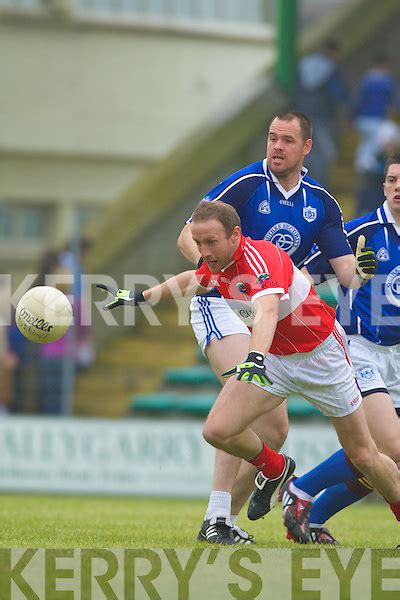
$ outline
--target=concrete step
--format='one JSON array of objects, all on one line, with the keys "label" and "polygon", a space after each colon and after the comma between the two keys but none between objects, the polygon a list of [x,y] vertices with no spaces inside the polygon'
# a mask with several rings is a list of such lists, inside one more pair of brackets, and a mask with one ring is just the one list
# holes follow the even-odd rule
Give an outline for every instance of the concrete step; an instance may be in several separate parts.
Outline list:
[{"label": "concrete step", "polygon": [[[134,413],[156,414],[163,415],[170,413],[182,414],[207,415],[215,401],[218,392],[210,393],[191,393],[185,394],[177,392],[158,392],[150,394],[140,394],[136,395],[131,399],[130,408]],[[294,395],[289,397],[288,402],[288,409],[289,417],[300,417],[321,416],[321,413],[312,405],[300,396]]]},{"label": "concrete step", "polygon": [[77,379],[74,402],[74,413],[82,415],[95,415],[104,417],[123,416],[128,413],[131,394],[152,392],[162,387],[163,371],[169,367],[182,367],[196,361],[197,345],[190,327],[176,327],[176,306],[168,306],[169,314],[163,310],[162,316],[166,326],[151,327],[142,322],[134,331],[114,340],[107,346],[100,348],[96,362],[93,366],[79,375]]},{"label": "concrete step", "polygon": [[196,387],[208,385],[220,388],[220,384],[214,373],[208,365],[193,365],[193,366],[173,368],[169,368],[164,371],[163,381],[166,386],[175,386],[180,387],[185,386]]}]

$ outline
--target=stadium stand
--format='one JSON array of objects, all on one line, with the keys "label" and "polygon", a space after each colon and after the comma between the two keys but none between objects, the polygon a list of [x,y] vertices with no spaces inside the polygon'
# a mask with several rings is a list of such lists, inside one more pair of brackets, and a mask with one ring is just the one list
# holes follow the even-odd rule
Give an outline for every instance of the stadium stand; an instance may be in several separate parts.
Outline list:
[{"label": "stadium stand", "polygon": [[[256,133],[265,122],[268,113],[276,107],[262,85],[235,114],[231,114],[198,135],[182,142],[173,155],[160,162],[150,178],[140,179],[115,202],[92,230],[98,241],[88,262],[91,271],[112,273],[117,281],[125,272],[154,272],[144,262],[147,257],[154,259],[152,248],[156,247],[162,231],[166,252],[156,256],[156,263],[162,273],[181,270],[183,265],[172,263],[169,249],[175,250],[173,238],[193,204],[210,185],[205,183],[234,170],[235,160],[240,164],[250,162],[246,153],[250,146],[258,143]],[[95,410],[105,416],[117,416],[140,413],[145,402],[150,408],[150,401],[157,406],[156,398],[149,399],[149,394],[155,394],[163,403],[165,413],[176,410],[177,403],[171,396],[172,392],[188,399],[185,388],[190,377],[187,372],[182,376],[186,383],[180,383],[173,390],[163,377],[163,369],[174,366],[193,370],[194,341],[189,331],[177,341],[175,337],[176,329],[163,330],[164,343],[156,337],[162,337],[151,328],[135,327],[135,333],[109,327],[107,332],[99,326],[98,330],[102,341],[107,341],[105,351],[99,357],[99,364],[91,373],[87,373],[79,380],[75,407],[78,414],[94,414]],[[337,29],[342,39],[346,56],[356,55],[373,30],[379,30],[396,10],[396,3],[391,1],[383,9],[372,2],[364,1],[365,11],[359,11],[358,29],[354,30],[354,20],[345,17]],[[340,159],[332,175],[331,191],[340,199],[346,220],[353,216],[353,198],[355,183],[352,167],[352,159],[355,142],[354,132],[347,130],[342,138],[339,154]],[[157,360],[163,361],[158,374],[151,373],[151,365],[142,366],[149,346],[157,352]],[[200,385],[202,394],[207,394],[205,379],[210,376],[202,372],[201,384],[193,385],[193,407],[198,401]],[[88,400],[91,376],[102,380],[96,387],[95,406],[89,406]],[[143,198],[157,198],[157,203],[149,203],[147,211],[139,211],[137,202]],[[115,375],[100,375],[104,367],[119,362]],[[313,42],[330,32],[333,26],[332,21],[324,31],[314,31]],[[183,168],[188,174],[180,188],[176,187],[177,175]],[[114,390],[114,408],[107,399]],[[276,90],[269,79],[269,92]],[[169,264],[170,271],[163,270],[165,261]],[[106,338],[113,333],[115,339]]]}]

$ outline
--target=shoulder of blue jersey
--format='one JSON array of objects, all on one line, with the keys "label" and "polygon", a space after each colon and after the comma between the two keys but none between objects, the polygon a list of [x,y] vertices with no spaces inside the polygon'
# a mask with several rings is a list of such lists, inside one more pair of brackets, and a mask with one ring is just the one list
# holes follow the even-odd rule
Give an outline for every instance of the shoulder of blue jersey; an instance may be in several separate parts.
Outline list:
[{"label": "shoulder of blue jersey", "polygon": [[225,178],[215,186],[211,192],[223,186],[226,186],[234,182],[239,181],[245,177],[252,176],[259,177],[261,176],[265,178],[265,175],[263,167],[263,161],[258,161],[242,168]]},{"label": "shoulder of blue jersey", "polygon": [[360,234],[366,235],[366,237],[371,236],[376,228],[379,228],[382,224],[381,220],[378,218],[376,209],[374,211],[345,223],[345,228],[349,237],[362,235]]},{"label": "shoulder of blue jersey", "polygon": [[303,179],[303,184],[308,187],[318,196],[323,200],[328,201],[332,201],[339,205],[335,197],[325,188],[319,183],[311,178],[307,174]]},{"label": "shoulder of blue jersey", "polygon": [[243,168],[227,177],[211,190],[207,194],[203,199],[208,201],[217,200],[221,200],[230,203],[236,208],[247,199],[247,195],[252,193],[258,186],[262,185],[266,178],[263,168],[262,161],[257,162]]}]

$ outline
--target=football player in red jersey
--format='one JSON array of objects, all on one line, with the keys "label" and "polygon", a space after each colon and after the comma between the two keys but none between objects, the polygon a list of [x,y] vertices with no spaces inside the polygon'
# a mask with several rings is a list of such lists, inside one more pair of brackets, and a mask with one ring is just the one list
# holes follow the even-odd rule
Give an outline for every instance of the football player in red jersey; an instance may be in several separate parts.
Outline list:
[{"label": "football player in red jersey", "polygon": [[[192,236],[204,261],[197,271],[186,271],[150,289],[136,293],[99,286],[114,295],[114,300],[104,307],[110,309],[122,304],[135,304],[156,298],[171,297],[177,285],[183,294],[216,287],[224,298],[253,304],[255,312],[248,358],[223,375],[232,376],[220,393],[204,425],[203,436],[213,446],[254,465],[258,470],[255,481],[256,487],[250,499],[248,517],[254,521],[269,512],[277,498],[279,490],[295,468],[293,459],[270,449],[257,434],[257,420],[281,404],[289,394],[299,393],[331,419],[341,443],[354,468],[354,477],[364,474],[390,505],[396,517],[400,521],[400,479],[396,464],[386,455],[379,453],[369,432],[353,370],[346,352],[345,335],[332,310],[317,296],[308,280],[295,266],[287,254],[268,241],[254,241],[242,235],[239,216],[233,207],[219,201],[203,202],[197,206],[192,218]],[[227,535],[227,544],[234,543]]]}]

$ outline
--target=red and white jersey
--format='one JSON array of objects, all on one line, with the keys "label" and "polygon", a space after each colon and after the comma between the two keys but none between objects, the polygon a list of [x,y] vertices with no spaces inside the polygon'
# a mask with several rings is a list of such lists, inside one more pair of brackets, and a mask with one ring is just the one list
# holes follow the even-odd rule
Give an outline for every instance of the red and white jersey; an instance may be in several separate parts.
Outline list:
[{"label": "red and white jersey", "polygon": [[319,298],[307,279],[293,263],[288,255],[273,244],[264,240],[258,241],[242,236],[240,244],[231,263],[218,273],[212,273],[205,262],[195,273],[200,286],[216,288],[224,298],[250,303],[267,294],[280,294],[280,299],[277,329],[269,352],[273,354],[286,355],[301,352],[310,352],[329,336],[333,329],[335,320],[335,311]]}]

